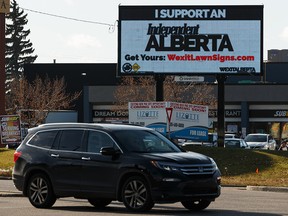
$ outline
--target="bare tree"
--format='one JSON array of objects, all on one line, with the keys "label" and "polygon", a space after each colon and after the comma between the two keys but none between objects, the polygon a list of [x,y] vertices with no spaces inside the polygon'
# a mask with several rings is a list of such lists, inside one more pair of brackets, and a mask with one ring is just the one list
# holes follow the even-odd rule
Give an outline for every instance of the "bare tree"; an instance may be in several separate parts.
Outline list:
[{"label": "bare tree", "polygon": [[[198,83],[192,82],[188,83],[174,82],[174,76],[166,76],[164,83],[164,101],[182,102],[194,104],[207,105],[211,108],[215,108],[217,104],[217,99],[213,92],[213,86],[206,83]],[[154,78],[150,76],[134,77],[126,76],[128,77],[122,77],[121,83],[117,87],[114,95],[118,104],[127,107],[128,102],[137,101],[155,101],[155,82]]]},{"label": "bare tree", "polygon": [[155,96],[155,92],[154,88],[155,84],[154,78],[150,76],[144,77],[134,77],[128,76],[126,77],[122,77],[120,85],[117,86],[114,94],[117,104],[121,106],[125,106],[127,107],[128,102],[143,101],[150,101],[154,100]]},{"label": "bare tree", "polygon": [[204,82],[203,83],[191,82],[181,83],[183,82],[175,82],[174,80],[174,76],[167,76],[164,83],[164,97],[166,101],[184,102],[187,103],[203,105],[207,105],[211,107],[216,107],[217,103],[217,99],[214,93],[213,92],[213,86]]},{"label": "bare tree", "polygon": [[47,75],[44,79],[39,78],[41,77],[36,77],[34,81],[30,83],[28,81],[25,77],[20,79],[14,79],[11,86],[11,90],[7,96],[7,103],[6,101],[7,112],[12,114],[19,113],[21,116],[21,121],[25,123],[30,127],[43,123],[47,116],[50,111],[72,108],[72,102],[76,100],[81,94],[81,92],[77,92],[72,94],[66,93],[66,86],[64,78],[49,79]]}]

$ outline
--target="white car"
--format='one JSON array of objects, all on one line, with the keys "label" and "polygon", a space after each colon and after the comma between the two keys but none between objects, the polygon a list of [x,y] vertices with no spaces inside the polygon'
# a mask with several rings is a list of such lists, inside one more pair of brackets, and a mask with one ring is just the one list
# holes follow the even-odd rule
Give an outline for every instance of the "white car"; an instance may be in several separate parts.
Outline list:
[{"label": "white car", "polygon": [[230,138],[239,138],[239,136],[235,135],[237,134],[231,133],[225,133],[225,139]]},{"label": "white car", "polygon": [[227,148],[241,148],[250,149],[250,148],[247,143],[246,143],[244,139],[236,138],[225,138],[224,147]]},{"label": "white car", "polygon": [[275,150],[276,148],[276,142],[273,137],[269,134],[257,133],[253,134],[248,134],[244,139],[248,145],[251,149],[258,149]]}]

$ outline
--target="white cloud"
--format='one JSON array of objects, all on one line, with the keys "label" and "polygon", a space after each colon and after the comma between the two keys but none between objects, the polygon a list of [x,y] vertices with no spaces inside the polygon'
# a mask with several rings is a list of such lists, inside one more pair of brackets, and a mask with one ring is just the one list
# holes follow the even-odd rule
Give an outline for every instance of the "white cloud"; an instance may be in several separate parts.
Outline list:
[{"label": "white cloud", "polygon": [[73,0],[65,0],[66,4],[71,5],[75,5],[75,1]]},{"label": "white cloud", "polygon": [[76,34],[78,35],[73,35],[68,38],[67,41],[67,45],[74,48],[80,48],[95,47],[99,48],[102,47],[102,46],[99,40],[98,40],[94,37],[89,35],[81,34]]},{"label": "white cloud", "polygon": [[286,26],[283,30],[281,34],[280,33],[280,37],[287,39],[288,39],[288,26]]}]

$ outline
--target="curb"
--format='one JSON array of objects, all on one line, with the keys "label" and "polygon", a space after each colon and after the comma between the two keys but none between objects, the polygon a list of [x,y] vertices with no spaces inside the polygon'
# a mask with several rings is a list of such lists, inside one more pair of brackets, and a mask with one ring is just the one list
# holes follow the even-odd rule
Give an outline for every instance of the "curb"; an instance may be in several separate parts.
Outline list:
[{"label": "curb", "polygon": [[11,192],[7,191],[3,192],[0,191],[0,197],[23,197],[23,194],[20,192]]},{"label": "curb", "polygon": [[262,191],[277,192],[284,192],[288,193],[288,187],[279,187],[263,186],[246,186],[246,190],[255,191]]},{"label": "curb", "polygon": [[0,180],[12,180],[12,177],[0,176]]}]

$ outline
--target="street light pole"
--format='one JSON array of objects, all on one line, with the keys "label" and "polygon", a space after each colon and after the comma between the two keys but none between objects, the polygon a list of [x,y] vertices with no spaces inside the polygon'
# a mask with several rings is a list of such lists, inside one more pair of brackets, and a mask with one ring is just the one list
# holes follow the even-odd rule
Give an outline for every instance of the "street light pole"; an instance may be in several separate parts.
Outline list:
[{"label": "street light pole", "polygon": [[[5,83],[6,79],[5,64],[5,20],[5,14],[10,12],[10,0],[1,0],[0,3],[0,115],[2,115],[6,114],[5,109]],[[0,147],[4,146],[3,145],[1,139],[0,140]],[[0,132],[1,134],[1,129]],[[0,124],[1,126],[1,122]]]},{"label": "street light pole", "polygon": [[0,115],[6,114],[5,113],[5,82],[6,78],[5,69],[5,15],[4,13],[0,13]]}]

